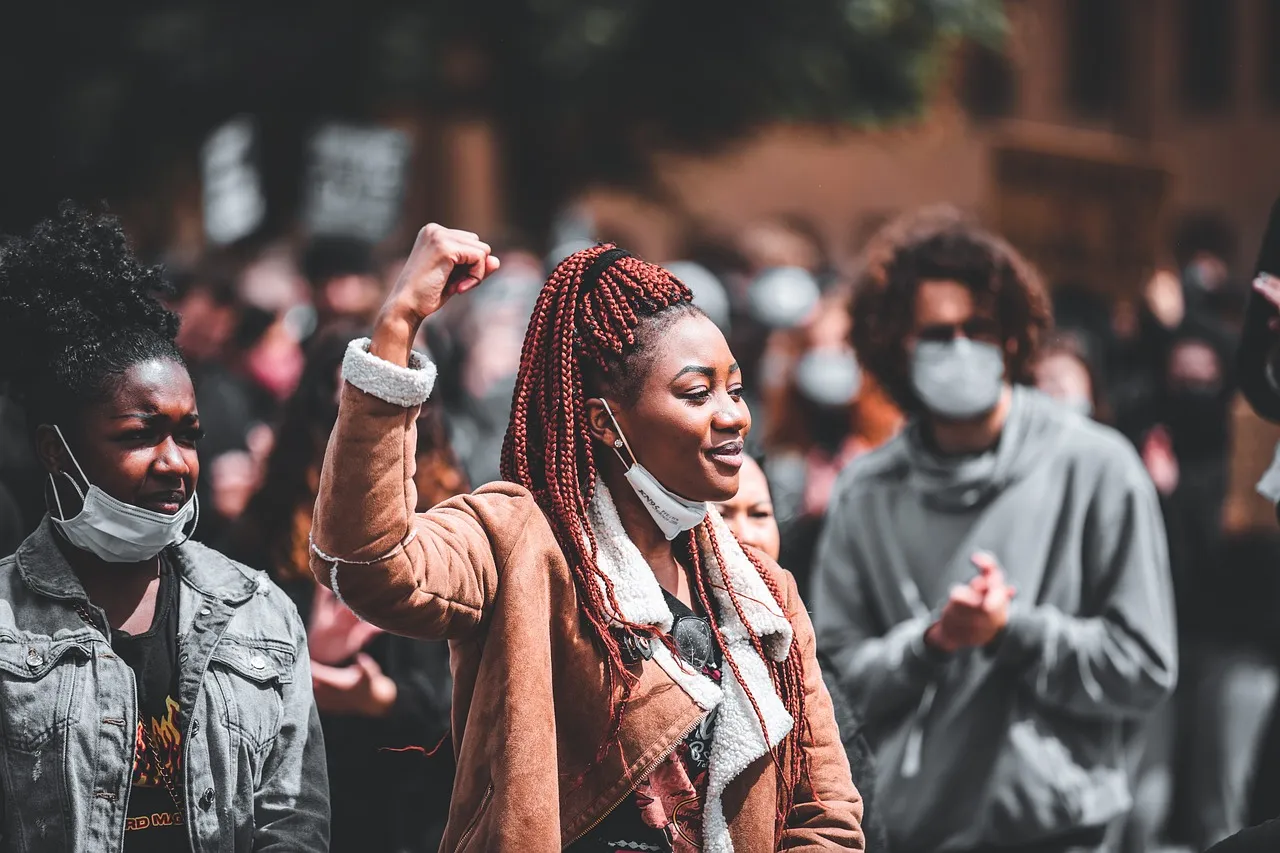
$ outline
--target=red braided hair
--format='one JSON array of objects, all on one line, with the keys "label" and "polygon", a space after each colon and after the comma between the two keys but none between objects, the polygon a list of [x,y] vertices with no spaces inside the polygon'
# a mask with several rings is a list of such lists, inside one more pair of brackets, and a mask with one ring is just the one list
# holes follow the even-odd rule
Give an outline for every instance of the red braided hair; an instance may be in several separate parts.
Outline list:
[{"label": "red braided hair", "polygon": [[[672,310],[693,311],[691,292],[665,270],[628,255],[617,258],[589,281],[584,279],[598,257],[616,247],[608,243],[572,254],[557,266],[539,294],[523,345],[510,420],[502,449],[501,470],[503,478],[529,489],[545,513],[573,573],[583,614],[605,659],[611,719],[597,762],[617,743],[627,703],[638,680],[622,658],[619,638],[609,627],[615,621],[623,634],[672,643],[650,626],[633,624],[622,618],[611,583],[596,564],[597,542],[587,519],[587,508],[594,494],[597,471],[585,403],[584,370],[613,382],[626,381],[626,359],[637,348],[637,330],[643,321]],[[803,674],[798,650],[793,642],[788,658],[771,666],[773,685],[796,724],[773,752],[778,781],[778,812],[775,830],[779,838],[792,805],[796,784],[806,771],[800,742],[805,723]],[[765,723],[755,698],[746,686],[729,651],[709,599],[695,536],[685,535],[697,592],[723,655],[749,698],[763,729]],[[783,598],[775,582],[752,557],[752,561],[781,607]],[[713,529],[705,527],[720,565],[725,566]],[[736,591],[727,589],[738,615],[744,617]],[[763,660],[770,662],[754,634],[750,640]]]}]

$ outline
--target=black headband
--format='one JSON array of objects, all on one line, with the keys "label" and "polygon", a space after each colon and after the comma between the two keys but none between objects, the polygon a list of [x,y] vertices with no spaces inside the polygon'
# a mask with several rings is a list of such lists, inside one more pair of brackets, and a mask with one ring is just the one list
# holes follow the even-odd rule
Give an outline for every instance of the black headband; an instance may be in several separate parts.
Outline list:
[{"label": "black headband", "polygon": [[620,248],[612,248],[603,252],[595,258],[584,274],[583,283],[588,288],[597,285],[600,275],[614,263],[622,257],[631,257],[630,253]]}]

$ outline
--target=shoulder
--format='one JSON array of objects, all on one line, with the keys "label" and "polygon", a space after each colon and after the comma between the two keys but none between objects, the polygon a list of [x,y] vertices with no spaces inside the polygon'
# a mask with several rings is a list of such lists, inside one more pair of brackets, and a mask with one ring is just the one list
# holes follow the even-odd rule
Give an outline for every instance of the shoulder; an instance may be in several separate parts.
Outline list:
[{"label": "shoulder", "polygon": [[253,625],[254,631],[281,640],[290,640],[303,627],[296,606],[283,589],[270,578],[267,572],[252,568],[212,548],[197,542],[187,542],[180,547],[180,564],[189,584],[200,591],[235,603],[235,621]]},{"label": "shoulder", "polygon": [[1136,450],[1126,437],[1113,428],[1074,413],[1064,413],[1065,420],[1058,445],[1058,453],[1066,464],[1100,482],[1139,485],[1149,480],[1146,470]]},{"label": "shoulder", "polygon": [[475,519],[483,529],[497,556],[502,560],[513,548],[546,543],[555,544],[556,540],[550,525],[532,493],[521,485],[504,481],[496,481],[485,485],[474,491],[450,498],[418,517],[432,523],[437,523],[447,527],[459,521],[458,513],[463,513]]},{"label": "shoulder", "polygon": [[890,482],[898,481],[905,477],[910,467],[908,442],[909,438],[905,429],[884,444],[857,457],[844,467],[838,476],[832,498],[856,499],[867,493],[875,490]]},{"label": "shoulder", "polygon": [[766,584],[780,599],[779,604],[789,619],[797,608],[802,608],[797,584],[791,572],[779,566],[776,561],[755,547],[743,544],[742,549],[754,559]]}]

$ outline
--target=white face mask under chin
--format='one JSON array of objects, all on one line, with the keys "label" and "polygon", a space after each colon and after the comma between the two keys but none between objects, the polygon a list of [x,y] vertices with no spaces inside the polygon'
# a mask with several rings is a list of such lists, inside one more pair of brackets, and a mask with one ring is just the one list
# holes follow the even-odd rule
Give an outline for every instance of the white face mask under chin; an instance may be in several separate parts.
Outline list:
[{"label": "white face mask under chin", "polygon": [[[646,469],[638,461],[625,438],[607,403],[603,401],[619,437],[613,449],[623,463],[628,466],[624,476],[668,541],[672,540],[681,533],[693,529],[705,519],[707,512],[707,504],[687,500],[667,489]],[[620,451],[624,446],[631,457],[630,464]]]},{"label": "white face mask under chin", "polygon": [[[55,425],[58,436],[81,477],[88,486],[87,494],[69,473],[58,472],[68,479],[83,501],[81,511],[71,518],[66,518],[52,473],[49,476],[58,510],[58,517],[51,516],[52,522],[73,546],[89,552],[109,563],[139,563],[153,558],[168,546],[185,542],[198,523],[198,502],[194,494],[179,511],[171,515],[150,510],[120,501],[89,482],[59,428]],[[185,536],[183,530],[189,522],[190,530]]]}]

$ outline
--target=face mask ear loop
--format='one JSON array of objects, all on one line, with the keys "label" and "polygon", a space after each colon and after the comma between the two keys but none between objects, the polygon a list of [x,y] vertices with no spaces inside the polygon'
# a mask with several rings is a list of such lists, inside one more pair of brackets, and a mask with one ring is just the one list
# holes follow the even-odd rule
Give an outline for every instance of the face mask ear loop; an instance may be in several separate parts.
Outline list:
[{"label": "face mask ear loop", "polygon": [[[86,485],[86,489],[90,484],[87,478],[65,439],[58,425],[54,424],[53,427],[77,471]],[[83,500],[84,493],[70,476],[67,472],[61,472],[70,479]]]},{"label": "face mask ear loop", "polygon": [[618,436],[631,458],[631,462],[628,462],[616,445],[611,446],[615,453],[626,468],[630,468],[638,464],[638,461],[610,408],[607,400],[600,398],[614,426]]},{"label": "face mask ear loop", "polygon": [[[55,497],[55,503],[57,507],[59,521],[67,521],[66,513],[61,504],[60,498],[53,473],[51,471],[48,475],[49,482]],[[79,491],[78,487],[72,479],[72,486]],[[81,497],[83,501],[83,495]]]},{"label": "face mask ear loop", "polygon": [[194,505],[193,517],[191,525],[182,539],[174,544],[174,546],[179,546],[189,541],[194,532],[198,527],[200,510],[198,496],[193,493],[192,498]]}]

